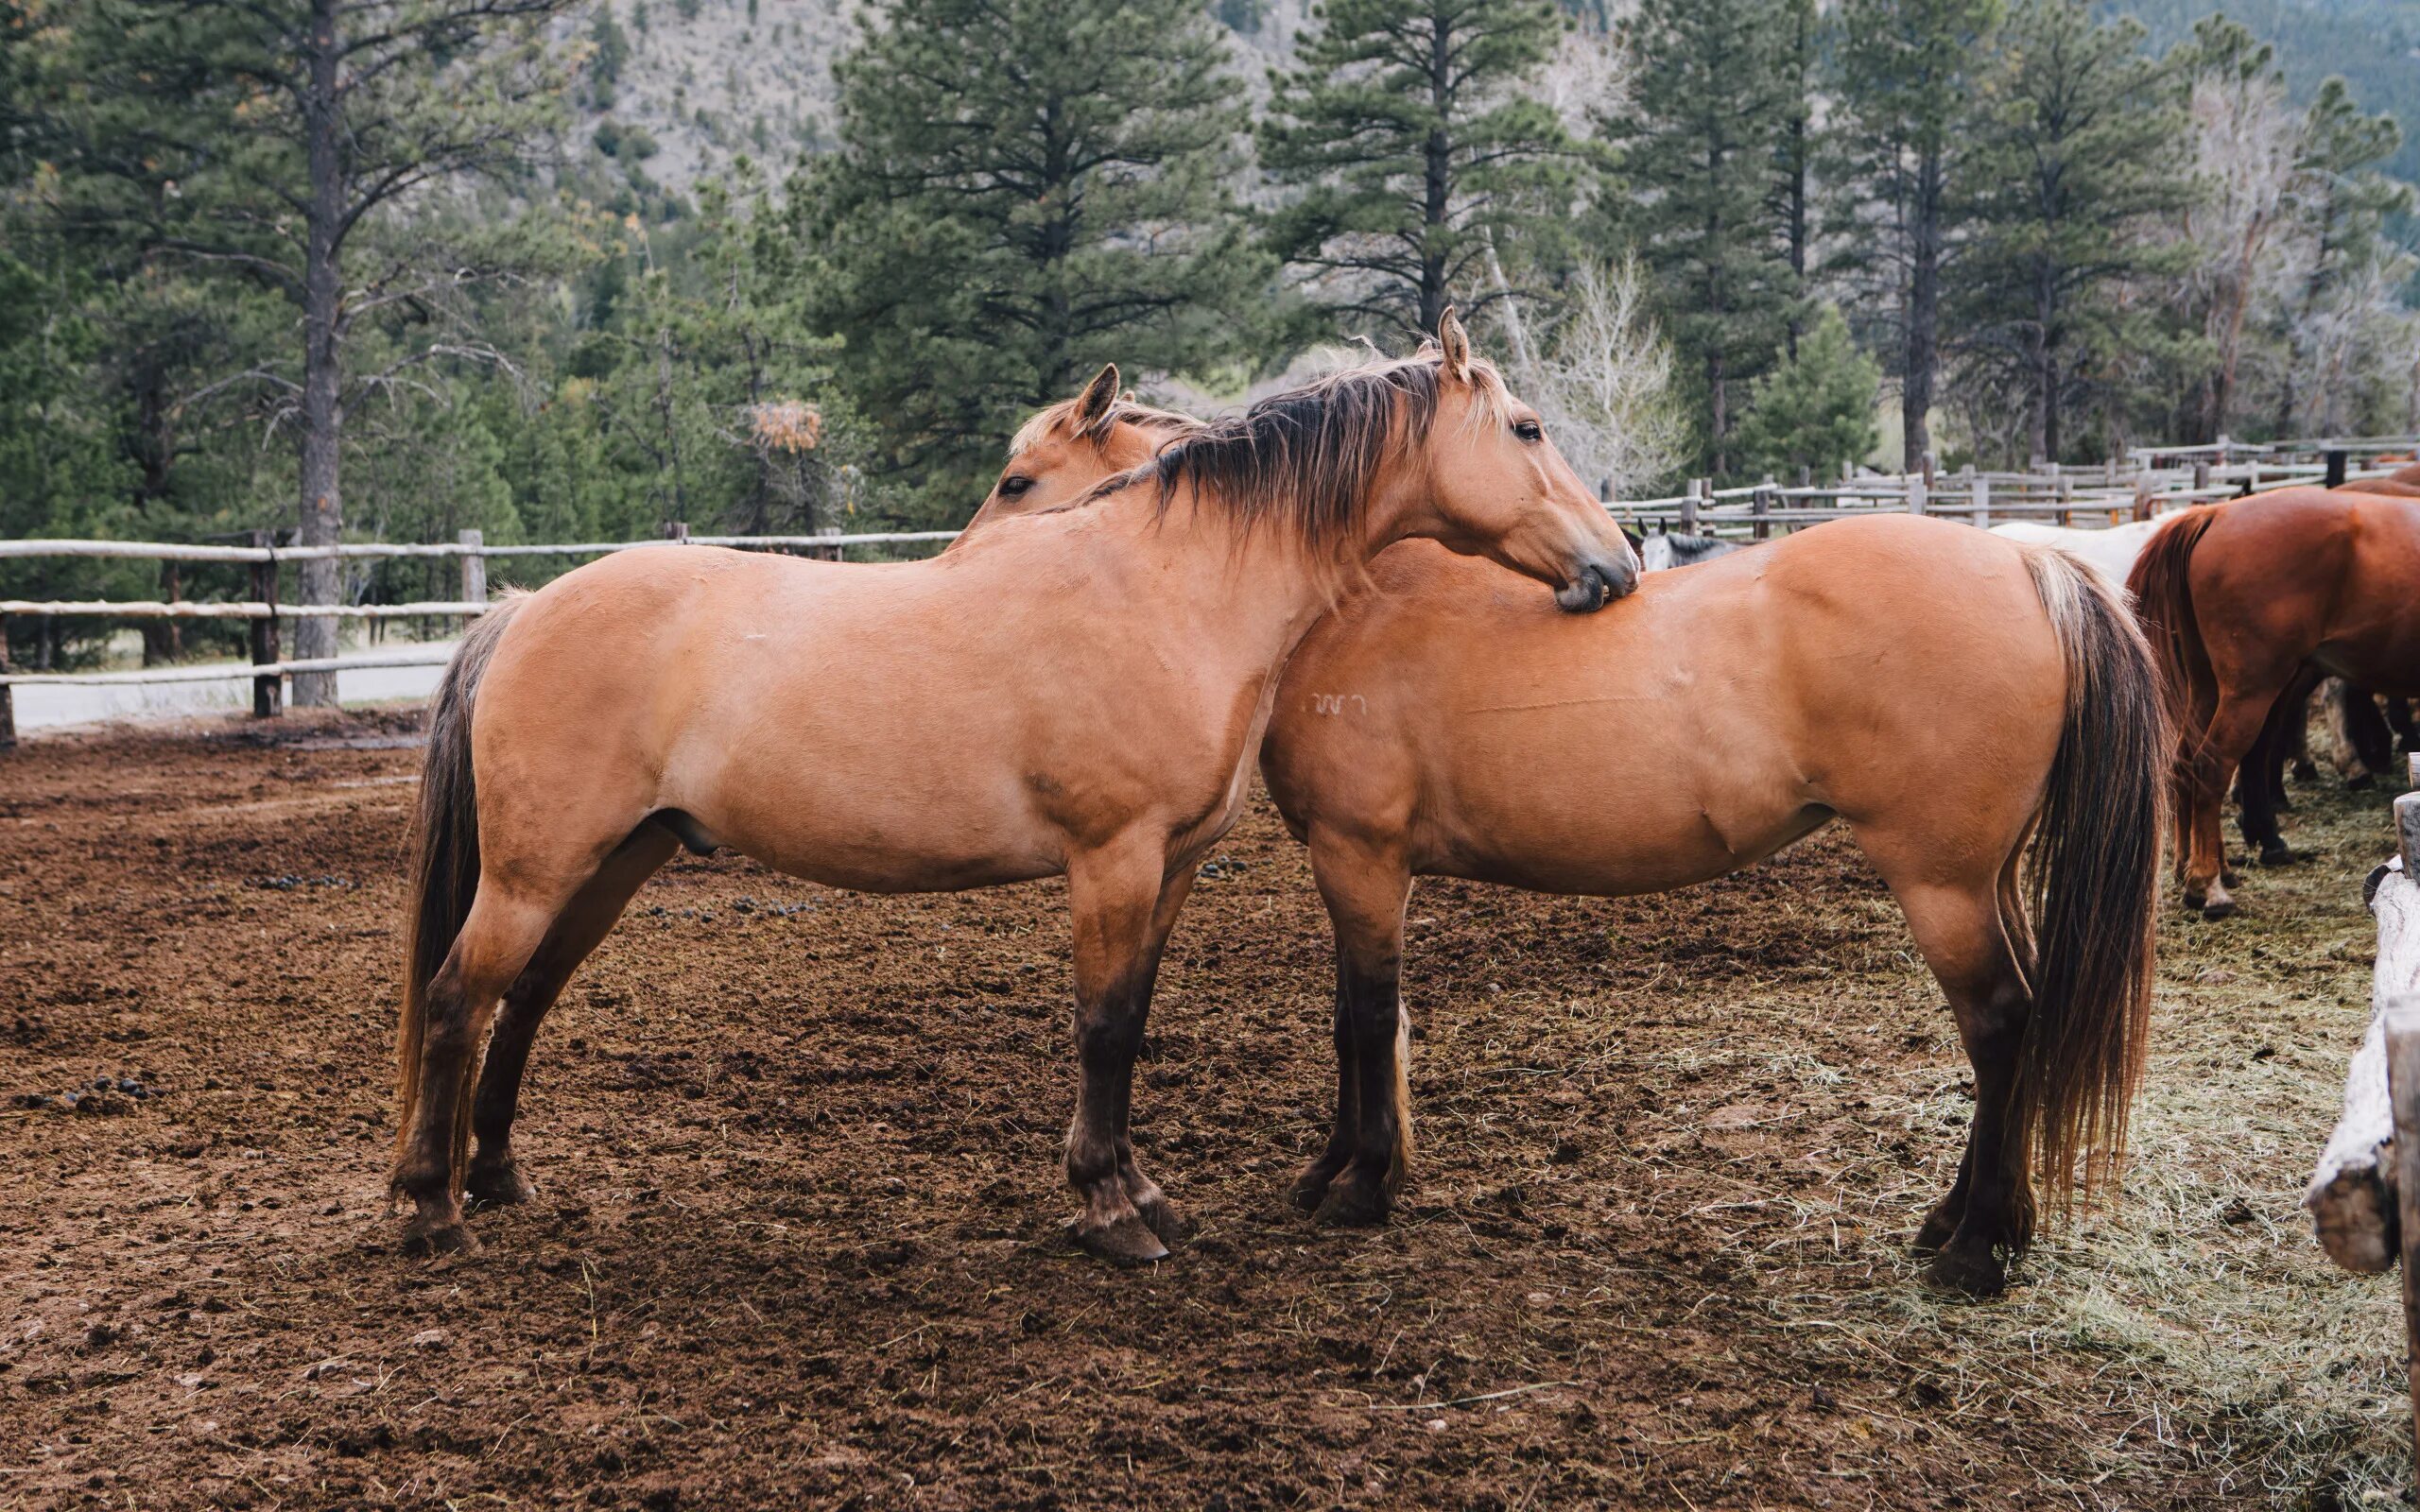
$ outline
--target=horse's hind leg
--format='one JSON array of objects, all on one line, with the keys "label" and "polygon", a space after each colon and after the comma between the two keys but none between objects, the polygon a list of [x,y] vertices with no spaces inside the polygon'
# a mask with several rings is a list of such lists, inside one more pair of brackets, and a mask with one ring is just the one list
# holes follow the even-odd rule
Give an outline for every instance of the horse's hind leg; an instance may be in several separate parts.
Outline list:
[{"label": "horse's hind leg", "polygon": [[2025,1247],[2033,1226],[2029,1151],[2010,1114],[2031,1001],[2016,944],[2009,938],[1998,886],[1894,885],[1925,959],[1946,995],[1975,1076],[1975,1108],[1956,1183],[1918,1232],[1916,1247],[1933,1253],[1934,1279],[1967,1292],[1989,1295],[2006,1285],[2006,1262]]},{"label": "horse's hind leg", "polygon": [[2279,689],[2273,685],[2225,692],[2192,754],[2188,769],[2191,824],[2183,892],[2186,907],[2201,909],[2208,919],[2221,919],[2233,913],[2235,905],[2221,875],[2224,864],[2223,806],[2233,770],[2256,741]]},{"label": "horse's hind leg", "polygon": [[469,1137],[469,1076],[500,998],[513,984],[543,942],[568,893],[544,897],[507,889],[487,876],[449,954],[425,989],[421,1047],[410,1116],[390,1190],[416,1204],[404,1237],[406,1251],[441,1251],[475,1247],[463,1224],[458,1180]]},{"label": "horse's hind leg", "polygon": [[538,1028],[569,979],[616,922],[633,893],[677,850],[679,842],[661,825],[650,821],[632,833],[557,917],[537,951],[504,997],[487,1050],[471,1116],[475,1146],[466,1176],[467,1192],[476,1201],[500,1205],[524,1201],[533,1193],[514,1159],[510,1138],[527,1059]]},{"label": "horse's hind leg", "polygon": [[1409,871],[1399,849],[1388,844],[1364,845],[1316,833],[1311,837],[1314,872],[1335,929],[1338,975],[1336,1011],[1340,1098],[1329,1148],[1296,1180],[1294,1197],[1325,1223],[1366,1224],[1384,1221],[1409,1171],[1410,1123],[1406,1065],[1408,1021],[1400,998],[1400,970]]}]

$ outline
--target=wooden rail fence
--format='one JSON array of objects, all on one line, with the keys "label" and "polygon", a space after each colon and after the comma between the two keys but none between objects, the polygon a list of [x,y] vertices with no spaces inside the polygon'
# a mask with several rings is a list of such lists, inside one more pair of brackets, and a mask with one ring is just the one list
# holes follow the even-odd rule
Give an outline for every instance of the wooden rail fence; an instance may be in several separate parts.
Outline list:
[{"label": "wooden rail fence", "polygon": [[[478,530],[464,530],[455,542],[278,545],[263,531],[242,545],[61,540],[0,541],[0,558],[54,558],[248,565],[249,599],[196,602],[181,598],[173,577],[168,602],[0,600],[0,748],[14,743],[13,687],[21,685],[122,685],[252,679],[256,715],[281,713],[285,679],[295,674],[440,663],[447,654],[442,646],[296,661],[281,658],[281,626],[304,617],[367,621],[478,615],[488,605],[487,563],[499,558],[591,557],[683,544],[802,552],[839,558],[852,546],[930,544],[956,539],[953,530],[765,536],[692,536],[685,523],[673,522],[658,540],[579,543],[487,544]],[[1829,484],[1764,482],[1719,490],[1701,478],[1678,497],[1607,502],[1608,512],[1634,529],[1767,539],[1776,530],[1872,512],[1919,512],[1987,526],[2001,520],[2039,520],[2092,528],[2150,517],[2163,509],[2274,488],[2384,475],[2383,457],[2420,451],[2420,438],[2399,437],[2250,444],[2222,439],[2208,446],[2135,450],[2124,458],[2084,468],[2045,462],[2024,472],[1941,472],[1929,463],[1909,474],[1850,476]],[[16,672],[9,664],[5,627],[10,615],[98,617],[141,622],[238,619],[250,622],[250,662],[95,673]],[[389,604],[303,605],[280,602],[281,571],[285,563],[325,559],[455,558],[460,567],[458,598]]]}]

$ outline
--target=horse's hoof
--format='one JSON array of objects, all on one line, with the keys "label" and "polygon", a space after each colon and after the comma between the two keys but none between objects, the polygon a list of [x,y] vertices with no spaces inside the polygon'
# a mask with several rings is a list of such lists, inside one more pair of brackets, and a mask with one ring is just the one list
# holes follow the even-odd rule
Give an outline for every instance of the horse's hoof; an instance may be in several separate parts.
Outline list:
[{"label": "horse's hoof", "polygon": [[2199,913],[2204,908],[2206,895],[2200,891],[2187,888],[2181,893],[2181,904],[2187,912]]},{"label": "horse's hoof", "polygon": [[1933,1284],[1971,1297],[1988,1297],[1999,1296],[2007,1287],[2006,1266],[1988,1251],[1979,1256],[1962,1249],[1945,1248],[1933,1257],[1927,1270],[1927,1278]]},{"label": "horse's hoof", "polygon": [[2346,780],[2345,786],[2348,791],[2366,791],[2376,786],[2376,777],[2366,771],[2350,777]]},{"label": "horse's hoof", "polygon": [[1921,1258],[1940,1254],[1955,1231],[1957,1217],[1937,1211],[1927,1218],[1910,1243],[1911,1252]]},{"label": "horse's hoof", "polygon": [[527,1202],[536,1195],[534,1187],[520,1172],[515,1161],[508,1160],[487,1163],[474,1162],[467,1173],[466,1189],[475,1202],[484,1205],[510,1206]]},{"label": "horse's hoof", "polygon": [[2272,845],[2263,846],[2259,853],[2259,862],[2264,867],[2279,867],[2291,864],[2296,857],[2290,847],[2282,842]]},{"label": "horse's hoof", "polygon": [[1304,1170],[1288,1189],[1288,1200],[1305,1214],[1317,1213],[1337,1176],[1339,1168],[1322,1160],[1314,1162]]},{"label": "horse's hoof", "polygon": [[2301,760],[2294,763],[2291,769],[2292,776],[2296,781],[2304,782],[2316,782],[2318,775],[2318,769],[2313,762],[2307,760]]},{"label": "horse's hoof", "polygon": [[1163,1195],[1152,1200],[1137,1204],[1137,1210],[1146,1227],[1165,1244],[1170,1246],[1181,1244],[1190,1233],[1189,1228],[1174,1205]]},{"label": "horse's hoof", "polygon": [[431,1257],[448,1253],[475,1254],[479,1248],[479,1242],[458,1219],[433,1222],[416,1219],[406,1226],[401,1247],[405,1255]]},{"label": "horse's hoof", "polygon": [[2222,886],[2229,888],[2240,885],[2241,881],[2239,873],[2232,868],[2221,869],[2219,880]]},{"label": "horse's hoof", "polygon": [[1138,1213],[1129,1211],[1105,1224],[1080,1218],[1070,1228],[1075,1243],[1087,1253],[1121,1265],[1140,1265],[1167,1259],[1169,1252]]},{"label": "horse's hoof", "polygon": [[2221,896],[2204,902],[2201,907],[2202,918],[2212,920],[2223,919],[2232,916],[2236,911],[2237,905],[2231,898]]},{"label": "horse's hoof", "polygon": [[1369,1227],[1384,1223],[1390,1215],[1392,1201],[1382,1186],[1358,1180],[1349,1172],[1330,1184],[1315,1213],[1315,1220],[1322,1225],[1344,1227]]}]

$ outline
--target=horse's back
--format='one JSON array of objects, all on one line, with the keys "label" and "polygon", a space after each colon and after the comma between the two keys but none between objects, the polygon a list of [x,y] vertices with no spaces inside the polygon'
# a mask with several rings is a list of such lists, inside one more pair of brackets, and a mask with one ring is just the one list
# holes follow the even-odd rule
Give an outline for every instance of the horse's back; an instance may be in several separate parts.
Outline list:
[{"label": "horse's back", "polygon": [[1273,794],[1298,831],[1312,823],[1373,831],[1409,825],[1426,869],[1454,870],[1566,891],[1642,891],[1720,874],[1788,842],[1828,811],[1856,813],[1907,790],[1944,751],[2002,747],[1954,787],[1989,785],[1996,765],[2046,769],[2065,702],[2065,664],[2019,546],[1948,522],[1893,516],[1831,523],[1759,548],[1642,579],[1638,592],[1594,616],[1561,616],[1536,593],[1505,592],[1509,574],[1431,550],[1388,552],[1373,588],[1315,629],[1288,669],[1263,758]]}]

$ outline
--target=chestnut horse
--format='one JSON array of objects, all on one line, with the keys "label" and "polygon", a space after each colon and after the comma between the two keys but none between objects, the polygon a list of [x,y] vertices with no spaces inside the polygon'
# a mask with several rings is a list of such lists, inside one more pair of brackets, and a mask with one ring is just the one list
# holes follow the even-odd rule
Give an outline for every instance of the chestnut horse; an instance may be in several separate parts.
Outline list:
[{"label": "chestnut horse", "polygon": [[2236,768],[2255,747],[2276,701],[2315,669],[2389,697],[2420,695],[2420,510],[2400,498],[2296,487],[2191,509],[2173,516],[2138,558],[2128,581],[2145,627],[2158,651],[2180,734],[2173,782],[2179,837],[2177,862],[2186,905],[2222,919],[2236,906],[2225,876],[2221,806]]},{"label": "chestnut horse", "polygon": [[[1137,1167],[1127,1129],[1132,1071],[1161,950],[1201,856],[1235,819],[1284,662],[1344,578],[1394,541],[1426,536],[1551,585],[1560,608],[1591,610],[1634,586],[1634,561],[1602,509],[1448,316],[1434,350],[1341,372],[1189,433],[1142,466],[1100,484],[1088,507],[1033,512],[926,562],[847,565],[687,546],[629,551],[583,567],[483,618],[448,668],[435,710],[417,819],[406,991],[400,1036],[402,1125],[391,1190],[415,1203],[407,1247],[467,1248],[460,1195],[508,1202],[527,1194],[510,1143],[518,1082],[540,1019],[637,888],[678,847],[735,849],[790,874],[872,891],[954,889],[1066,874],[1072,914],[1079,1088],[1065,1164],[1082,1201],[1078,1241],[1115,1260],[1156,1260],[1175,1224],[1163,1193]],[[475,1098],[470,1084],[492,1021],[496,1037]]]},{"label": "chestnut horse", "polygon": [[1631,600],[1585,624],[1538,614],[1505,574],[1409,542],[1374,562],[1373,584],[1314,627],[1287,667],[1263,748],[1263,773],[1288,825],[1305,842],[1337,935],[1338,1116],[1330,1144],[1295,1183],[1296,1200],[1332,1222],[1382,1219],[1404,1175],[1409,1142],[1399,982],[1407,899],[1415,875],[1444,875],[1566,894],[1618,896],[1672,889],[1740,870],[1839,816],[1898,900],[1923,956],[1946,995],[1976,1076],[1977,1107],[1958,1178],[1915,1236],[1941,1280],[1980,1294],[1997,1290],[2033,1232],[2035,1171],[2063,1202],[2079,1163],[2088,1189],[2120,1151],[2147,1035],[2167,733],[2156,664],[2117,589],[2070,557],[1939,520],[1885,514],[1823,524],[1720,560],[1645,576]]}]

